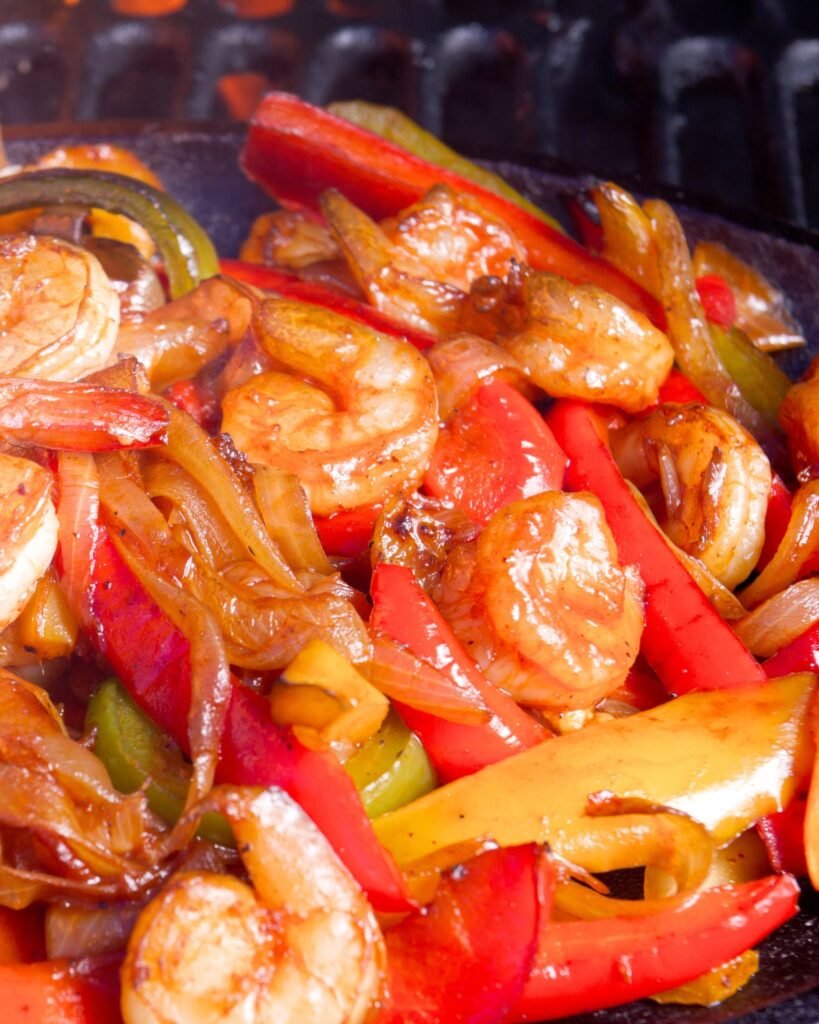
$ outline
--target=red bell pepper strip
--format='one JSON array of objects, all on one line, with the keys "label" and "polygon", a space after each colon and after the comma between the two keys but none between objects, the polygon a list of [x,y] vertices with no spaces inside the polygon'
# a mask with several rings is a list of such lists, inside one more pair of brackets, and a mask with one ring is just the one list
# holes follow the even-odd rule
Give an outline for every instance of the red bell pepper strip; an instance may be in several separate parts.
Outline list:
[{"label": "red bell pepper strip", "polygon": [[380,332],[404,339],[422,351],[436,343],[437,339],[432,335],[419,329],[409,327],[373,307],[316,282],[305,281],[293,274],[274,268],[232,259],[222,259],[219,264],[224,274],[263,290],[274,292],[282,296],[321,306],[371,327]]},{"label": "red bell pepper strip", "polygon": [[205,396],[201,388],[192,380],[181,380],[173,383],[165,393],[165,397],[177,407],[192,417],[198,425],[212,432],[217,432],[221,413],[217,402]]},{"label": "red bell pepper strip", "polygon": [[358,557],[366,551],[373,534],[376,522],[382,509],[382,505],[365,505],[350,509],[344,509],[325,517],[314,517],[314,522],[321,544],[327,554],[352,558]]},{"label": "red bell pepper strip", "polygon": [[642,652],[672,695],[698,690],[725,689],[765,681],[765,672],[712,605],[648,520],[630,491],[608,447],[604,429],[591,406],[575,401],[558,401],[546,418],[557,440],[570,459],[566,485],[572,490],[590,490],[602,503],[622,561],[637,565],[646,587],[646,623],[642,641]]},{"label": "red bell pepper strip", "polygon": [[790,519],[792,507],[792,495],[778,474],[774,472],[772,476],[772,485],[766,512],[765,527],[765,539],[757,566],[757,571],[763,569],[774,555],[786,532]]},{"label": "red bell pepper strip", "polygon": [[[412,906],[401,874],[376,839],[352,782],[332,753],[310,750],[297,741],[290,731],[273,722],[266,699],[236,682],[228,706],[217,773],[217,781],[262,786],[279,785],[296,799],[324,833],[378,911],[403,911]],[[88,576],[90,593],[91,639],[112,666],[135,701],[163,729],[185,750],[187,746],[187,713],[190,700],[189,643],[146,592],[116,550],[103,526],[99,528]]]},{"label": "red bell pepper strip", "polygon": [[154,398],[97,384],[68,383],[9,377],[0,377],[0,438],[22,444],[31,444],[57,450],[91,452],[145,447],[162,443],[165,439],[169,419],[167,410]]},{"label": "red bell pepper strip", "polygon": [[501,508],[511,502],[548,490],[559,490],[562,486],[567,460],[541,416],[528,400],[503,380],[490,380],[479,387],[467,401],[454,412],[440,432],[424,480],[424,487],[432,495],[452,502],[476,523],[485,524]]},{"label": "red bell pepper strip", "polygon": [[430,713],[393,702],[410,729],[419,736],[435,769],[442,781],[449,781],[469,774],[544,740],[549,734],[509,697],[484,679],[434,604],[419,585],[410,569],[402,566],[380,563],[374,571],[371,588],[373,607],[370,623],[373,630],[383,633],[452,680],[455,688],[473,687],[493,714],[490,721],[479,724],[464,724],[445,720]]},{"label": "red bell pepper strip", "polygon": [[473,859],[443,879],[428,910],[413,915],[386,933],[387,959],[387,1004],[377,1019],[377,1024],[470,1024],[500,1022],[521,997],[536,949],[539,922],[547,919],[552,885],[542,885],[539,878],[541,856],[534,845],[492,850]]},{"label": "red bell pepper strip", "polygon": [[736,304],[734,296],[729,284],[720,274],[706,274],[697,278],[695,282],[696,288],[706,316],[709,321],[726,330],[732,327],[736,319]]},{"label": "red bell pepper strip", "polygon": [[683,404],[693,402],[698,402],[704,404],[709,404],[707,399],[704,395],[683,373],[676,369],[672,369],[666,381],[659,388],[659,403],[673,402]]},{"label": "red bell pepper strip", "polygon": [[24,964],[7,964],[0,966],[0,992],[2,996],[2,1019],[5,1024],[118,1024],[121,1020],[119,1005],[119,964],[116,959],[106,956],[73,963],[65,959]]},{"label": "red bell pepper strip", "polygon": [[445,183],[457,191],[474,195],[490,213],[502,218],[526,248],[530,266],[552,272],[578,283],[590,283],[602,287],[662,325],[665,319],[660,305],[640,286],[610,264],[508,200],[462,176],[424,160],[362,128],[286,93],[270,93],[262,100],[253,117],[240,162],[246,174],[282,203],[318,210],[318,198],[326,189],[337,188],[352,202],[376,219],[393,216],[420,199],[434,184]]},{"label": "red bell pepper strip", "polygon": [[508,1022],[553,1020],[574,1014],[615,1006],[678,986],[749,949],[796,913],[799,887],[790,875],[772,875],[761,880],[698,891],[677,907],[648,915],[581,921],[551,922],[540,931],[534,966],[521,999],[508,1018]]}]

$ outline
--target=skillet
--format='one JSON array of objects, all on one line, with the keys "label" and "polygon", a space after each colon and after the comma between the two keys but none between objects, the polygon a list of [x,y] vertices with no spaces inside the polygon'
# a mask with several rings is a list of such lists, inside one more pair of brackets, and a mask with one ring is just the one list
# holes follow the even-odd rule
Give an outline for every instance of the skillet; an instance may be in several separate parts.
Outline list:
[{"label": "skillet", "polygon": [[[245,130],[235,125],[126,122],[94,122],[11,128],[5,132],[9,160],[24,164],[57,145],[109,141],[129,147],[159,175],[170,193],[183,203],[211,235],[221,256],[235,256],[253,218],[271,207],[271,201],[241,174],[236,161]],[[744,989],[722,1006],[711,1008],[656,1005],[647,1001],[565,1019],[572,1024],[723,1024],[732,1020],[750,1024],[817,1024],[819,1020],[819,895],[804,887],[801,913],[763,943],[760,971]],[[808,341],[808,351],[787,353],[782,366],[795,378],[803,371],[812,355],[819,351],[819,234],[756,215],[732,210],[728,204],[699,201],[676,191],[617,179],[635,192],[661,196],[673,202],[691,242],[707,239],[721,242],[758,268],[784,291]],[[584,186],[590,177],[539,157],[522,164],[493,159],[490,166],[564,223],[568,223],[561,196]]]}]

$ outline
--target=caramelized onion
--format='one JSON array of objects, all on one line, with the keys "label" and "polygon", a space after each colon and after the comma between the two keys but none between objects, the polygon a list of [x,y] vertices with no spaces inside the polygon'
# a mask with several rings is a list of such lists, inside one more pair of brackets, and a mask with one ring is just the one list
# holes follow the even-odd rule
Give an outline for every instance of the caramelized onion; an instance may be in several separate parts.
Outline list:
[{"label": "caramelized onion", "polygon": [[257,464],[254,468],[254,488],[257,503],[269,535],[277,545],[293,569],[312,572],[322,575],[330,574],[333,570],[321,544],[310,512],[307,496],[297,477],[273,466]]},{"label": "caramelized onion", "polygon": [[[370,679],[373,685],[388,697],[447,720],[467,724],[480,724],[489,720],[491,713],[478,692],[466,678],[462,687],[453,687],[451,677],[445,677],[439,671],[384,635],[376,633],[373,643],[373,653]],[[452,666],[452,675],[457,671],[457,666]]]},{"label": "caramelized onion", "polygon": [[494,378],[504,379],[517,388],[528,393],[534,390],[523,366],[517,359],[499,346],[488,340],[473,334],[460,333],[438,342],[424,353],[431,367],[437,390],[439,417],[443,422],[485,381]]},{"label": "caramelized onion", "polygon": [[819,619],[819,578],[811,578],[794,583],[765,601],[733,625],[734,631],[755,656],[762,658],[770,657],[798,637]]}]

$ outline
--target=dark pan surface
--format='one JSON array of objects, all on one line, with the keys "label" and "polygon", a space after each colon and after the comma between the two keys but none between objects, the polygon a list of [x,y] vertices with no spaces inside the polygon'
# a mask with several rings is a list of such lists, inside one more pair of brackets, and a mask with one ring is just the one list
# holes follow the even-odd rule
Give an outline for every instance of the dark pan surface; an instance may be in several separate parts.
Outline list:
[{"label": "dark pan surface", "polygon": [[[182,201],[208,230],[222,255],[235,256],[253,217],[272,206],[268,198],[243,178],[236,161],[243,134],[240,128],[112,123],[11,130],[7,133],[8,155],[14,162],[27,162],[60,142],[108,140],[129,146],[159,174],[169,191]],[[750,1024],[817,1024],[819,1020],[819,896],[806,888],[803,894],[801,914],[762,944],[762,968],[749,985],[724,1006],[711,1009],[656,1005],[647,1001],[571,1018],[572,1024],[722,1024],[731,1020]],[[752,263],[783,289],[809,341],[810,351],[819,353],[819,235],[761,219],[754,223],[711,205],[693,204],[680,195],[671,196],[692,242],[702,239],[718,240]],[[585,183],[582,176],[540,163],[529,166],[499,162],[495,168],[544,207],[565,221],[561,196]],[[809,352],[789,356],[791,374],[799,374],[808,361]]]}]

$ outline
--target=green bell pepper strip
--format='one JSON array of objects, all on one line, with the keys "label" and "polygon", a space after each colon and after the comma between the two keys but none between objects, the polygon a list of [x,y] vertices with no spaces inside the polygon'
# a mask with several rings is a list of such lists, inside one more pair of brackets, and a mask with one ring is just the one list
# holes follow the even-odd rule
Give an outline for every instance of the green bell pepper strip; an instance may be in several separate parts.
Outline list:
[{"label": "green bell pepper strip", "polygon": [[27,173],[0,180],[0,214],[36,207],[72,204],[97,208],[124,215],[141,224],[152,237],[164,266],[172,299],[190,291],[203,280],[219,273],[218,257],[209,237],[192,216],[175,200],[163,192],[132,178],[114,173],[67,169],[57,169]]},{"label": "green bell pepper strip", "polygon": [[380,729],[343,765],[357,787],[366,812],[371,819],[398,808],[424,795],[437,787],[437,778],[422,743],[405,725],[395,711],[391,711]]},{"label": "green bell pepper strip", "polygon": [[728,373],[737,385],[745,398],[773,427],[778,427],[778,416],[779,408],[793,382],[771,356],[757,348],[746,334],[737,328],[725,330],[711,322],[710,331],[713,344],[719,358]]},{"label": "green bell pepper strip", "polygon": [[451,171],[512,202],[561,233],[565,233],[561,224],[516,190],[498,175],[476,164],[458,153],[396,108],[360,101],[342,101],[329,104],[326,109],[331,113],[355,124],[406,150],[416,156],[440,167]]},{"label": "green bell pepper strip", "polygon": [[[133,793],[147,783],[145,791],[150,809],[169,824],[174,824],[182,814],[192,774],[191,766],[185,761],[180,750],[138,707],[115,678],[102,683],[90,700],[86,716],[86,727],[96,728],[93,749],[105,766],[115,787],[123,793]],[[233,845],[233,836],[229,825],[221,815],[209,813],[203,817],[199,832],[202,837],[224,845]]]}]

